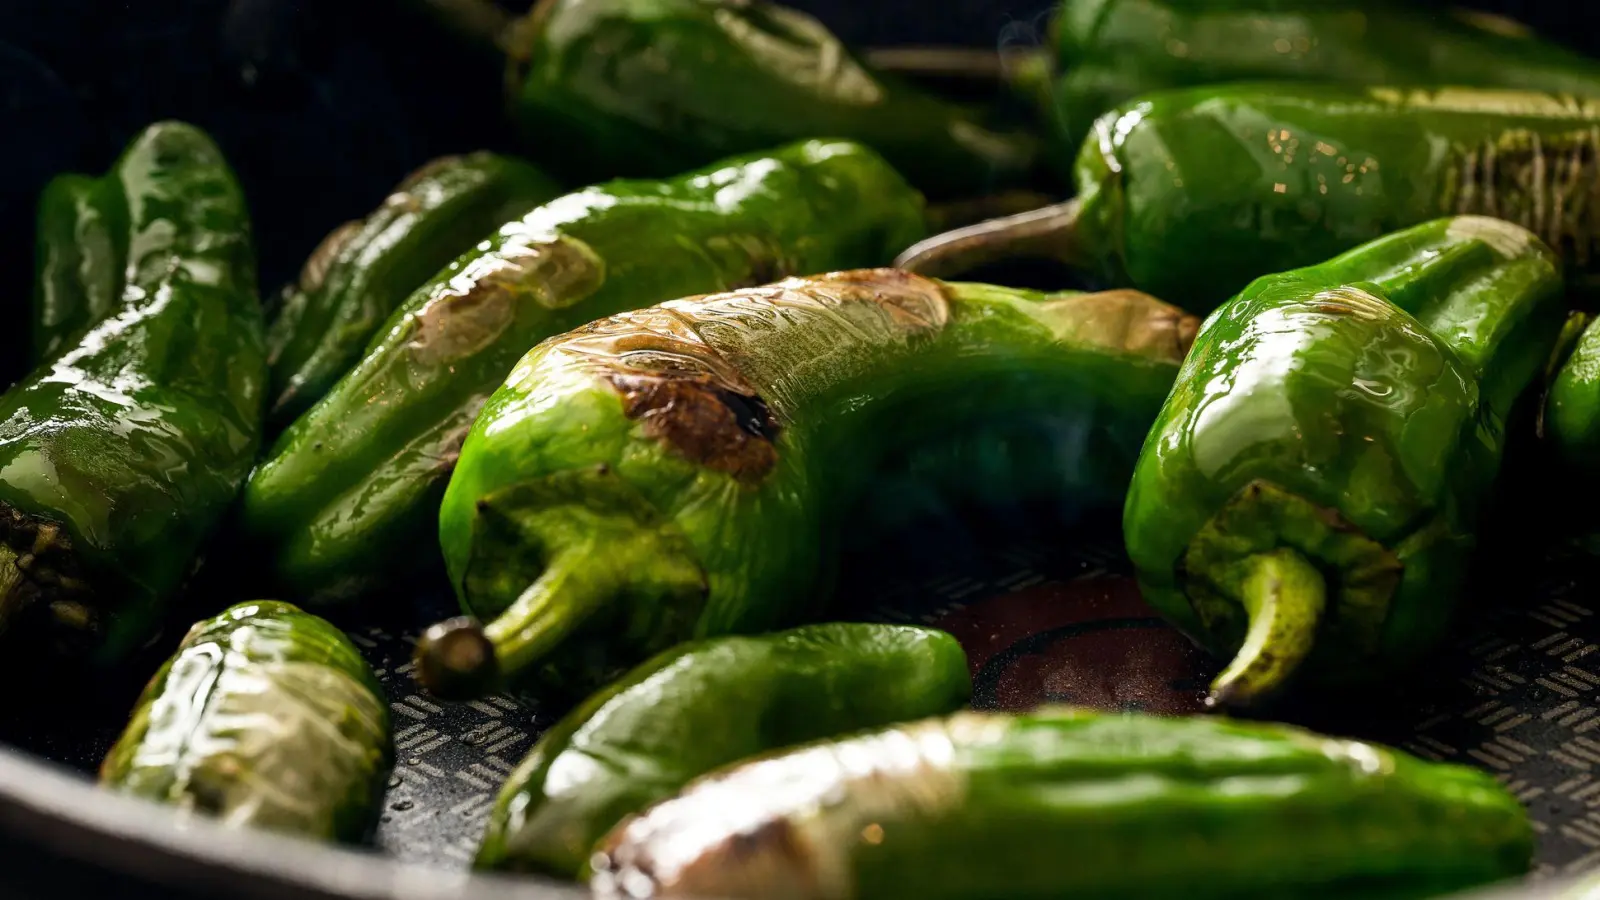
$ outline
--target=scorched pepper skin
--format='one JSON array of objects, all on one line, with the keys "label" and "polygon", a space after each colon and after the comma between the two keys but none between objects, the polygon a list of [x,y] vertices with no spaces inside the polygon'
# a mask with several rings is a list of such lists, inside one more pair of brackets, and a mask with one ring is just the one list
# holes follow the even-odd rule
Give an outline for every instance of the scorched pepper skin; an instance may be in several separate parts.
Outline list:
[{"label": "scorched pepper skin", "polygon": [[744,153],[815,135],[856,140],[881,152],[920,189],[939,198],[984,192],[1027,176],[1037,157],[1037,140],[1029,135],[993,131],[976,114],[867,69],[819,22],[804,13],[762,0],[545,0],[515,30],[509,78],[512,116],[542,155],[575,179],[662,176],[702,165],[729,154]]},{"label": "scorched pepper skin", "polygon": [[1220,656],[1238,655],[1214,685],[1214,700],[1245,705],[1273,698],[1300,673],[1324,682],[1354,683],[1388,676],[1438,643],[1463,587],[1480,518],[1496,480],[1513,408],[1544,373],[1567,319],[1560,268],[1554,253],[1530,232],[1500,220],[1462,216],[1433,222],[1373,242],[1323,264],[1259,279],[1206,321],[1141,454],[1125,509],[1125,539],[1146,599]]},{"label": "scorched pepper skin", "polygon": [[256,601],[236,605],[216,617],[196,624],[147,686],[124,733],[102,763],[99,782],[107,788],[216,818],[230,826],[251,826],[325,840],[358,841],[371,825],[392,757],[387,703],[374,675],[351,641],[333,625],[282,602]]},{"label": "scorched pepper skin", "polygon": [[1054,84],[1050,99],[1057,124],[1074,146],[1100,114],[1153,91],[1248,81],[1304,81],[1354,85],[1448,85],[1507,88],[1600,96],[1600,62],[1534,36],[1515,22],[1478,13],[1441,11],[1385,0],[1328,3],[1309,0],[1063,0],[1051,26],[1061,74]]},{"label": "scorched pepper skin", "polygon": [[617,181],[572,193],[530,212],[451,264],[395,311],[362,361],[323,399],[284,433],[250,479],[242,506],[245,531],[264,545],[281,588],[311,602],[334,603],[357,597],[431,555],[429,525],[464,438],[484,401],[529,348],[544,338],[602,316],[650,304],[663,297],[767,282],[786,274],[881,262],[923,233],[923,198],[877,155],[856,143],[818,140],[733,160],[668,181]]},{"label": "scorched pepper skin", "polygon": [[384,320],[412,293],[453,260],[505,224],[562,193],[557,184],[533,166],[516,159],[482,152],[437,159],[407,177],[372,214],[362,221],[346,223],[331,233],[309,258],[296,284],[287,291],[267,330],[268,359],[272,380],[269,419],[286,425],[320,399],[361,357]]},{"label": "scorched pepper skin", "polygon": [[727,637],[686,643],[657,655],[590,698],[546,732],[502,788],[476,861],[478,868],[542,873],[565,878],[583,878],[595,843],[625,817],[675,793],[695,777],[753,755],[817,739],[953,712],[965,704],[972,692],[966,656],[955,639],[940,631],[904,626],[835,623],[801,627],[787,632],[755,637]]},{"label": "scorched pepper skin", "polygon": [[1151,94],[1101,118],[1075,160],[1078,198],[1059,206],[938,236],[902,256],[902,266],[941,277],[976,263],[1017,256],[1054,256],[1100,283],[1138,288],[1199,313],[1208,312],[1263,274],[1311,265],[1394,231],[1457,213],[1508,219],[1536,232],[1563,256],[1576,289],[1593,290],[1600,275],[1600,158],[1600,102],[1564,96],[1470,89],[1359,88],[1300,84],[1247,84]]},{"label": "scorched pepper skin", "polygon": [[683,639],[766,630],[803,620],[824,597],[849,508],[871,488],[875,467],[894,456],[1022,423],[1061,422],[1076,438],[1072,454],[1052,461],[1052,492],[1114,495],[1113,508],[1197,323],[1179,310],[1136,292],[1062,296],[973,284],[946,284],[889,269],[837,273],[673,302],[591,324],[531,350],[490,400],[467,439],[441,509],[439,534],[452,582],[465,610],[488,624],[457,621],[432,628],[419,644],[417,676],[445,697],[487,690],[498,678],[582,690]]},{"label": "scorched pepper skin", "polygon": [[591,885],[598,897],[713,897],[800,900],[900,897],[953,900],[998,898],[1259,897],[1375,897],[1416,900],[1516,876],[1529,869],[1535,836],[1524,809],[1493,777],[1465,766],[1431,763],[1386,747],[1324,737],[1289,727],[1206,717],[1170,718],[1047,707],[1023,716],[965,712],[756,758],[699,779],[678,795],[619,825],[602,843]]},{"label": "scorched pepper skin", "polygon": [[150,129],[134,145],[148,158],[145,179],[128,211],[131,234],[123,285],[111,313],[0,398],[0,624],[23,630],[47,626],[73,650],[101,663],[115,661],[150,638],[169,598],[191,572],[200,548],[235,497],[260,446],[265,363],[250,221],[240,187],[217,147],[202,131],[170,122]]}]

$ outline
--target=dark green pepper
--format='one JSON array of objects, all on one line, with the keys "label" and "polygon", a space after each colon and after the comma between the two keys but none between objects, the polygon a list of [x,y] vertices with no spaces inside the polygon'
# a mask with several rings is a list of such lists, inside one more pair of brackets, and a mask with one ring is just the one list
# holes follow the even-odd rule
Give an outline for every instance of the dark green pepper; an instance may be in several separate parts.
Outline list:
[{"label": "dark green pepper", "polygon": [[752,755],[821,738],[952,712],[966,703],[972,691],[965,654],[952,636],[931,629],[873,624],[822,624],[760,637],[727,637],[684,644],[659,654],[589,699],[544,734],[501,791],[476,861],[479,868],[539,872],[565,878],[583,878],[594,844],[622,819],[674,794],[695,777]]},{"label": "dark green pepper", "polygon": [[1567,319],[1559,264],[1552,250],[1519,226],[1481,217],[1459,217],[1426,224],[1374,242],[1321,265],[1261,278],[1207,319],[1140,457],[1125,509],[1125,537],[1145,598],[1215,653],[1238,656],[1214,684],[1214,700],[1242,704],[1269,698],[1303,670],[1324,682],[1349,683],[1388,676],[1438,643],[1466,578],[1477,528],[1492,492],[1515,404],[1544,372]]},{"label": "dark green pepper", "polygon": [[913,897],[928,900],[1171,897],[1375,897],[1410,900],[1517,876],[1530,867],[1535,836],[1524,809],[1491,775],[1463,766],[1427,762],[1387,747],[1325,737],[1289,727],[1205,717],[1171,718],[1048,707],[1022,716],[966,712],[757,758],[698,780],[678,795],[623,823],[602,843],[591,885],[599,897],[710,897],[803,900]]},{"label": "dark green pepper", "polygon": [[1059,259],[1106,283],[1136,287],[1198,312],[1210,311],[1259,275],[1313,264],[1396,230],[1452,214],[1484,214],[1513,221],[1536,232],[1564,256],[1577,288],[1594,289],[1600,272],[1600,204],[1588,202],[1600,179],[1600,103],[1552,95],[1462,89],[1412,90],[1305,85],[1241,85],[1153,94],[1100,119],[1077,160],[1078,198],[1065,204],[937,236],[903,255],[900,263],[915,271],[945,276],[977,263],[1022,255]]},{"label": "dark green pepper", "polygon": [[764,0],[544,0],[513,30],[509,82],[512,116],[545,158],[580,181],[616,175],[664,176],[731,155],[817,135],[857,140],[881,152],[922,190],[942,197],[980,193],[1024,177],[1035,162],[1037,142],[1030,136],[993,131],[976,114],[867,68],[822,24],[808,15]]},{"label": "dark green pepper", "polygon": [[1600,469],[1600,324],[1590,323],[1583,333],[1571,355],[1560,368],[1550,387],[1543,423],[1544,435],[1566,465],[1577,471],[1590,472]]},{"label": "dark green pepper", "polygon": [[[103,179],[70,173],[53,179],[42,192],[38,207],[36,247],[37,272],[32,337],[32,362],[36,365],[56,355],[86,327],[107,315],[120,300],[128,236],[127,220],[128,210],[119,166]],[[155,144],[149,131],[135,143],[122,163],[149,163],[148,149]],[[128,179],[135,184],[142,183],[137,177]]]},{"label": "dark green pepper", "polygon": [[399,575],[405,562],[429,558],[431,519],[462,443],[484,401],[526,351],[541,339],[605,315],[650,304],[664,297],[764,283],[787,274],[883,262],[924,231],[921,197],[873,151],[849,142],[809,141],[665,181],[618,181],[569,194],[508,225],[420,288],[393,314],[363,360],[323,399],[281,436],[246,488],[244,527],[267,547],[283,588],[324,603],[350,598]]},{"label": "dark green pepper", "polygon": [[129,725],[100,767],[100,783],[108,788],[219,819],[228,826],[252,826],[328,840],[357,841],[370,827],[392,758],[387,703],[374,675],[350,640],[334,626],[287,603],[261,601],[238,604],[216,617],[197,623],[143,692]]},{"label": "dark green pepper", "polygon": [[430,629],[418,646],[417,678],[442,696],[471,695],[503,678],[537,680],[543,690],[585,689],[683,639],[766,630],[806,619],[828,588],[845,517],[872,486],[878,465],[915,448],[932,453],[941,442],[1030,421],[1066,423],[1078,437],[1073,455],[1054,460],[1045,481],[1052,492],[1104,497],[1117,507],[1142,440],[1174,377],[1195,323],[1180,311],[1136,292],[1060,296],[975,284],[944,284],[889,268],[838,273],[669,303],[599,321],[539,345],[519,363],[473,425],[445,495],[439,531],[450,576],[464,609],[489,624],[459,619]]},{"label": "dark green pepper", "polygon": [[1098,116],[1141,95],[1161,90],[1247,81],[1308,81],[1353,85],[1446,85],[1509,88],[1600,96],[1600,62],[1534,36],[1518,23],[1476,12],[1444,12],[1394,0],[1343,0],[1333,3],[1310,0],[1063,0],[1051,28],[1061,74],[1050,90],[1049,105],[1064,136],[1075,146]]},{"label": "dark green pepper", "polygon": [[16,626],[23,615],[56,626],[76,652],[91,644],[95,660],[114,661],[150,638],[167,600],[190,573],[202,543],[236,496],[260,445],[265,368],[261,318],[250,224],[241,188],[215,144],[193,127],[173,123],[152,127],[135,145],[145,158],[136,203],[130,205],[129,263],[115,308],[79,340],[0,398],[0,625]]},{"label": "dark green pepper", "polygon": [[404,180],[376,211],[362,221],[346,223],[328,236],[307,261],[297,283],[288,290],[266,333],[271,377],[271,419],[286,425],[324,396],[334,383],[359,361],[377,329],[408,296],[441,269],[503,224],[560,195],[558,186],[533,166],[512,158],[485,153],[436,159]]}]

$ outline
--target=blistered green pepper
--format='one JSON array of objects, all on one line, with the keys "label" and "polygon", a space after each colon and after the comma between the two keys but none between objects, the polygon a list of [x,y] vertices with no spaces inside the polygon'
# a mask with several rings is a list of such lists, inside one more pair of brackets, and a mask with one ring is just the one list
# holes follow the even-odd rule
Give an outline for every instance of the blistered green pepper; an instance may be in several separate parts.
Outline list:
[{"label": "blistered green pepper", "polygon": [[116,302],[108,315],[0,398],[0,626],[41,626],[100,661],[115,660],[149,639],[169,598],[192,571],[200,547],[236,495],[259,448],[265,371],[261,318],[249,217],[240,187],[216,145],[200,131],[176,122],[154,125],[137,139],[118,172],[129,186],[137,163],[137,190],[128,190],[128,258]]},{"label": "blistered green pepper", "polygon": [[1593,471],[1600,468],[1600,325],[1591,322],[1583,333],[1571,355],[1560,368],[1550,387],[1543,423],[1543,434],[1565,464],[1578,471]]},{"label": "blistered green pepper", "polygon": [[1393,0],[1342,0],[1332,3],[1309,0],[1062,0],[1051,29],[1061,75],[1050,88],[1049,102],[1060,128],[1073,145],[1084,136],[1098,116],[1138,96],[1160,90],[1247,81],[1307,81],[1357,85],[1453,85],[1553,91],[1600,96],[1600,62],[1541,39],[1514,21],[1477,12],[1436,10]]},{"label": "blistered green pepper", "polygon": [[908,452],[1023,423],[1061,422],[1077,441],[1038,478],[1046,490],[1119,506],[1133,461],[1194,331],[1193,318],[1137,292],[1055,296],[978,284],[945,284],[888,268],[787,280],[771,286],[675,301],[591,324],[532,349],[490,400],[466,440],[441,511],[439,533],[452,582],[469,618],[434,627],[419,641],[417,677],[446,697],[484,691],[501,679],[583,690],[685,638],[760,631],[805,619],[826,596],[847,514],[872,486],[878,466]]},{"label": "blistered green pepper", "polygon": [[251,826],[329,840],[358,841],[370,827],[392,758],[387,703],[373,673],[349,639],[335,627],[286,603],[259,601],[239,604],[192,627],[179,648],[147,685],[128,726],[101,766],[100,783],[108,788],[216,818],[231,826]]},{"label": "blistered green pepper", "polygon": [[[129,238],[126,184],[136,191],[144,185],[154,141],[148,133],[135,143],[109,175],[99,178],[76,174],[59,175],[44,188],[38,206],[36,238],[36,278],[32,328],[32,361],[35,365],[56,355],[85,328],[107,315],[120,300]],[[129,177],[120,177],[125,166]]]},{"label": "blistered green pepper", "polygon": [[966,712],[756,758],[697,780],[678,795],[621,824],[601,844],[591,884],[598,897],[705,897],[840,900],[851,897],[976,900],[980,898],[1275,897],[1346,897],[1421,898],[1516,876],[1530,867],[1534,838],[1525,810],[1493,777],[1465,766],[1431,763],[1387,747],[1320,736],[1294,728],[1206,717],[1172,718],[1048,707],[1022,716]]},{"label": "blistered green pepper", "polygon": [[509,83],[511,116],[545,159],[581,181],[614,176],[664,176],[732,155],[812,136],[829,136],[859,141],[881,152],[922,190],[940,197],[980,193],[1024,177],[1035,163],[1037,141],[1028,135],[991,129],[979,115],[865,67],[823,24],[806,14],[763,0],[544,0],[511,31]]},{"label": "blistered green pepper", "polygon": [[1302,672],[1324,681],[1350,683],[1382,678],[1432,648],[1444,632],[1467,575],[1479,519],[1492,492],[1515,405],[1545,371],[1567,316],[1556,254],[1529,231],[1499,220],[1460,216],[1426,224],[1368,244],[1321,265],[1261,278],[1207,320],[1140,457],[1125,509],[1125,537],[1145,598],[1215,653],[1235,658],[1214,684],[1214,700],[1242,704],[1268,699]]},{"label": "blistered green pepper", "polygon": [[358,596],[434,554],[429,526],[466,434],[486,398],[528,349],[545,337],[609,314],[646,305],[665,297],[764,283],[787,274],[878,263],[923,234],[923,199],[875,153],[855,143],[818,140],[724,163],[668,181],[618,181],[576,192],[538,208],[453,262],[395,311],[362,361],[281,437],[252,477],[244,495],[244,529],[263,545],[282,588],[321,603]]},{"label": "blistered green pepper", "polygon": [[952,636],[931,629],[873,624],[822,624],[761,637],[727,637],[686,643],[657,655],[589,699],[544,734],[501,791],[477,858],[478,867],[582,878],[595,843],[625,817],[672,795],[694,778],[749,756],[812,740],[952,712],[966,703],[972,689],[965,654]]},{"label": "blistered green pepper", "polygon": [[1600,204],[1587,202],[1600,180],[1600,102],[1553,95],[1465,89],[1412,90],[1281,84],[1208,87],[1150,95],[1101,118],[1077,158],[1078,197],[1066,204],[962,229],[932,239],[902,255],[901,264],[915,271],[942,276],[1001,259],[1033,256],[1057,259],[1106,284],[1136,287],[1198,312],[1210,311],[1262,274],[1313,264],[1396,230],[1452,214],[1482,214],[1510,220],[1536,232],[1567,260],[1575,288],[1593,290],[1600,275]]},{"label": "blistered green pepper", "polygon": [[270,419],[286,425],[326,394],[335,382],[359,361],[377,329],[410,294],[459,255],[492,234],[494,229],[560,194],[554,181],[523,161],[487,153],[438,158],[406,178],[377,210],[361,221],[347,223],[332,232],[308,259],[296,284],[289,288],[266,333],[271,376]]}]

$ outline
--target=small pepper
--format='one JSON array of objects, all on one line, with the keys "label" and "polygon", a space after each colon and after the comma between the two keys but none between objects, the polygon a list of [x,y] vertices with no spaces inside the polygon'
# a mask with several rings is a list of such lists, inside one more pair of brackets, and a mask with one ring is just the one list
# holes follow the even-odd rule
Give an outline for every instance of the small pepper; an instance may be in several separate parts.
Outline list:
[{"label": "small pepper", "polygon": [[1536,36],[1518,22],[1476,11],[1442,11],[1393,0],[1220,0],[1063,0],[1051,27],[1060,75],[1051,88],[1047,103],[1070,145],[1077,145],[1098,116],[1141,95],[1161,90],[1250,81],[1304,81],[1355,85],[1446,85],[1509,88],[1600,96],[1600,62]]},{"label": "small pepper", "polygon": [[1544,438],[1554,447],[1563,464],[1575,472],[1591,472],[1600,470],[1600,325],[1591,321],[1584,330],[1571,354],[1559,369],[1550,387],[1543,423]]},{"label": "small pepper", "polygon": [[825,26],[807,14],[763,0],[543,0],[509,33],[509,81],[511,117],[544,158],[578,181],[624,174],[662,177],[726,157],[812,136],[829,136],[857,141],[877,149],[923,191],[941,198],[979,193],[1024,179],[1036,161],[1038,142],[1032,135],[994,130],[980,115],[865,67]]},{"label": "small pepper", "polygon": [[597,897],[706,897],[817,900],[912,897],[933,900],[1167,897],[1342,897],[1425,898],[1522,874],[1530,867],[1535,836],[1524,809],[1493,777],[1465,766],[1431,763],[1387,747],[1320,736],[1295,728],[1206,717],[1174,718],[1047,707],[1023,716],[965,712],[759,757],[697,780],[678,795],[622,823],[601,844],[590,883]]},{"label": "small pepper", "polygon": [[1323,264],[1260,279],[1207,319],[1139,459],[1125,509],[1125,537],[1145,598],[1215,653],[1235,657],[1213,686],[1213,700],[1245,706],[1269,699],[1301,673],[1332,683],[1372,682],[1415,660],[1439,641],[1464,584],[1483,510],[1496,481],[1508,427],[1518,402],[1543,375],[1567,317],[1560,268],[1554,252],[1529,231],[1496,219],[1460,217],[1435,221],[1373,242]]},{"label": "small pepper", "polygon": [[873,624],[821,624],[759,637],[727,637],[685,643],[657,655],[593,696],[547,731],[502,788],[477,858],[478,868],[538,872],[565,878],[583,878],[594,844],[624,817],[672,795],[697,776],[755,754],[816,739],[953,712],[967,702],[971,689],[966,656],[952,636],[931,629]]},{"label": "small pepper", "polygon": [[[113,662],[151,638],[167,601],[191,571],[202,543],[234,499],[260,446],[265,362],[250,222],[240,187],[215,144],[199,130],[176,122],[154,125],[135,141],[119,172],[130,187],[128,259],[112,312],[0,398],[0,627],[48,626],[74,654],[88,651],[96,662]],[[83,259],[102,252],[92,241],[82,248]],[[99,261],[84,270],[109,270]]]},{"label": "small pepper", "polygon": [[485,400],[527,350],[542,339],[585,322],[672,296],[768,282],[785,274],[880,262],[923,234],[923,199],[875,153],[854,143],[817,140],[740,159],[666,181],[617,181],[568,194],[507,225],[416,291],[389,319],[361,362],[278,440],[245,489],[244,530],[264,546],[280,586],[309,602],[334,603],[362,596],[432,556],[429,525],[468,430]]},{"label": "small pepper", "polygon": [[213,817],[230,826],[250,826],[327,840],[358,841],[370,827],[392,758],[387,704],[372,672],[350,640],[334,626],[283,602],[259,601],[239,604],[213,618],[197,623],[145,689],[128,726],[100,767],[102,786]]},{"label": "small pepper", "polygon": [[468,436],[440,512],[440,537],[452,582],[465,611],[489,623],[458,620],[430,629],[418,645],[417,678],[442,696],[470,696],[503,680],[536,682],[544,690],[585,690],[671,645],[691,637],[757,632],[805,620],[826,593],[847,515],[872,487],[879,466],[915,450],[941,459],[940,444],[1023,423],[1059,423],[1075,440],[1036,480],[1051,495],[1107,496],[1118,506],[1140,446],[1198,324],[1193,318],[1142,294],[1047,295],[979,284],[946,284],[889,269],[844,272],[673,302],[596,322],[534,348],[490,399]]},{"label": "small pepper", "polygon": [[[38,206],[36,238],[36,277],[32,339],[32,363],[37,366],[70,345],[83,329],[105,317],[116,305],[121,295],[128,238],[127,207],[118,165],[108,177],[97,178],[76,174],[61,175],[52,180],[42,192]],[[149,163],[148,149],[155,144],[148,132],[132,146],[130,156],[123,163]]]},{"label": "small pepper", "polygon": [[372,214],[362,221],[346,223],[331,233],[308,259],[297,282],[287,290],[267,332],[268,360],[272,379],[269,418],[286,425],[326,394],[333,384],[359,361],[378,328],[408,296],[441,269],[499,227],[562,193],[556,184],[533,166],[512,158],[485,153],[438,158],[407,177]]},{"label": "small pepper", "polygon": [[1054,259],[1081,270],[1095,282],[1144,290],[1196,312],[1209,312],[1260,275],[1313,264],[1395,231],[1451,214],[1481,214],[1509,220],[1535,231],[1567,260],[1576,289],[1592,291],[1600,284],[1600,205],[1587,202],[1600,183],[1600,102],[1553,95],[1471,89],[1397,89],[1284,84],[1210,87],[1153,94],[1100,118],[1077,158],[1078,198],[1059,205],[962,229],[931,239],[901,255],[900,265],[925,274],[948,276],[979,264],[1026,257]]}]

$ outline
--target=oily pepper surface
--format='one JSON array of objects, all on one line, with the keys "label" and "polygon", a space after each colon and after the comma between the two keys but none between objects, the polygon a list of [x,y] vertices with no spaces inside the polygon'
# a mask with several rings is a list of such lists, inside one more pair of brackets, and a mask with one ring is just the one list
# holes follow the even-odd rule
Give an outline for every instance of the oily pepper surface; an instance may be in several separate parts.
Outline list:
[{"label": "oily pepper surface", "polygon": [[241,603],[192,627],[177,651],[149,682],[125,731],[102,763],[99,782],[110,789],[215,817],[230,826],[249,826],[326,840],[358,841],[372,824],[392,756],[387,700],[356,646],[338,628],[291,605],[271,600]]},{"label": "oily pepper surface", "polygon": [[1544,372],[1567,319],[1560,268],[1554,252],[1529,231],[1497,219],[1459,217],[1435,221],[1373,242],[1320,265],[1261,278],[1207,320],[1141,453],[1125,508],[1125,538],[1145,597],[1182,628],[1234,663],[1216,681],[1213,700],[1244,705],[1270,699],[1300,674],[1344,684],[1381,678],[1435,646],[1449,622],[1467,576],[1477,529],[1497,479],[1507,434],[1519,401]]},{"label": "oily pepper surface", "polygon": [[167,601],[190,573],[202,544],[236,496],[260,445],[265,361],[250,223],[241,189],[219,150],[205,134],[182,123],[161,123],[140,135],[118,173],[128,179],[131,159],[141,159],[139,188],[129,191],[127,259],[119,295],[110,312],[0,398],[0,626],[44,628],[73,652],[89,652],[96,661],[115,661],[150,638]]},{"label": "oily pepper surface", "polygon": [[762,636],[716,638],[681,644],[650,659],[594,695],[548,730],[502,787],[477,857],[478,868],[544,873],[570,879],[584,876],[595,843],[623,818],[675,793],[693,778],[746,757],[811,740],[952,712],[965,703],[972,691],[966,657],[956,640],[944,632],[907,626],[828,623]]},{"label": "oily pepper surface", "polygon": [[[941,445],[1021,423],[1054,423],[1073,440],[1036,480],[1046,498],[1063,494],[1118,507],[1135,457],[1197,324],[1192,317],[1142,294],[1057,295],[975,284],[947,284],[893,270],[860,270],[681,300],[596,322],[536,347],[515,368],[472,426],[441,509],[439,532],[452,582],[465,611],[487,623],[454,622],[431,630],[420,644],[418,676],[432,691],[460,695],[485,690],[501,678],[583,690],[685,638],[760,631],[806,619],[826,597],[850,509],[871,490],[879,466],[912,450],[938,454]],[[943,473],[946,484],[978,473]]]},{"label": "oily pepper surface", "polygon": [[745,153],[816,135],[856,140],[880,152],[922,190],[940,198],[980,193],[1025,177],[1035,162],[1038,142],[1029,135],[993,130],[979,115],[867,68],[822,24],[804,13],[762,0],[544,0],[514,31],[509,75],[511,115],[540,155],[575,179],[663,176],[704,165],[726,155]]},{"label": "oily pepper surface", "polygon": [[306,261],[297,282],[286,290],[266,332],[271,381],[270,419],[286,425],[320,399],[360,359],[381,325],[408,296],[458,256],[491,235],[495,229],[562,193],[554,181],[531,165],[517,159],[482,152],[436,159],[410,175],[364,220],[345,223],[331,233]]},{"label": "oily pepper surface", "polygon": [[699,779],[679,794],[620,824],[601,844],[590,884],[600,898],[651,896],[835,900],[852,897],[982,900],[989,898],[1270,897],[1423,899],[1525,873],[1531,863],[1534,833],[1521,804],[1489,774],[1465,766],[1431,763],[1386,747],[1325,737],[1285,726],[1205,717],[1165,717],[1049,707],[1023,715],[964,712],[753,758]]},{"label": "oily pepper surface", "polygon": [[252,476],[244,494],[244,530],[264,546],[273,575],[284,590],[312,602],[331,603],[362,596],[433,556],[431,527],[441,493],[479,408],[525,352],[542,339],[606,315],[648,305],[664,297],[759,284],[793,273],[879,263],[924,233],[923,200],[877,153],[852,142],[816,140],[733,160],[673,179],[611,182],[566,195],[511,223],[440,272],[394,312],[360,363],[280,437]]}]

